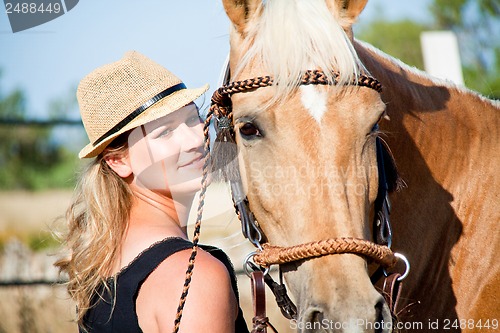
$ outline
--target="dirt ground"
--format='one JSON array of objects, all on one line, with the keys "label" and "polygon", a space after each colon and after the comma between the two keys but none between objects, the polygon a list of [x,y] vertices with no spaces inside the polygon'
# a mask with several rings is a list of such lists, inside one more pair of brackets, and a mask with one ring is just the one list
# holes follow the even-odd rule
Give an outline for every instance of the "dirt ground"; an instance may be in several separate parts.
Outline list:
[{"label": "dirt ground", "polygon": [[[0,333],[60,333],[77,332],[76,325],[72,323],[75,307],[66,294],[64,287],[58,286],[25,286],[23,287],[0,287]],[[11,234],[13,238],[27,233],[35,233],[39,231],[49,231],[60,228],[64,222],[61,218],[70,201],[71,191],[63,191],[25,192],[0,192],[0,233],[4,238]],[[242,236],[239,222],[234,214],[229,194],[229,189],[224,185],[212,184],[207,194],[200,242],[217,246],[224,250],[230,257],[237,271],[241,271],[245,256],[254,250],[252,245]],[[250,283],[249,278],[244,274],[239,274],[238,281],[242,308],[250,328],[251,327],[252,309]],[[272,293],[266,290],[268,315],[274,326],[282,333],[292,332],[289,321],[282,317],[275,303]],[[197,207],[194,207],[190,221],[194,221],[195,212]],[[189,228],[189,235],[192,236],[192,224]],[[54,272],[50,272],[49,276],[54,276]]]}]

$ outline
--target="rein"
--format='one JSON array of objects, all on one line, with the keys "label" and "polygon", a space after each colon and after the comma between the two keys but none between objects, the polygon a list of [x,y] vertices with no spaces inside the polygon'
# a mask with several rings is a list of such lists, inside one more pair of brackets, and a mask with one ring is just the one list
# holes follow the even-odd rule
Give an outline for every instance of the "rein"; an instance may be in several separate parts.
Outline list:
[{"label": "rein", "polygon": [[[384,297],[393,313],[398,298],[401,282],[409,272],[409,263],[401,254],[395,253],[390,249],[392,236],[389,217],[390,207],[388,199],[388,190],[383,163],[382,145],[377,137],[377,160],[379,171],[379,192],[375,202],[374,237],[377,243],[361,239],[347,237],[323,240],[287,247],[273,246],[267,243],[261,244],[263,234],[249,207],[248,199],[244,196],[239,172],[235,175],[223,175],[230,182],[232,197],[235,209],[242,226],[242,234],[259,249],[247,257],[245,269],[252,280],[252,285],[259,289],[253,295],[263,295],[262,287],[265,282],[271,289],[284,316],[289,319],[296,319],[297,308],[289,298],[283,283],[278,284],[267,274],[271,265],[288,263],[300,260],[306,260],[327,255],[350,253],[360,255],[372,260],[380,265],[380,269],[386,277],[391,277],[391,283],[384,283]],[[184,306],[188,292],[197,251],[203,209],[208,180],[208,175],[211,170],[211,160],[209,127],[213,117],[216,121],[215,124],[217,135],[216,143],[225,143],[232,144],[234,148],[226,153],[236,158],[235,137],[233,126],[231,96],[236,93],[249,92],[262,87],[267,87],[273,85],[273,78],[269,76],[258,77],[241,81],[229,82],[228,67],[226,67],[226,83],[214,92],[204,125],[204,156],[205,162],[203,167],[202,184],[193,239],[193,248],[175,321],[174,332],[178,332]],[[340,73],[333,73],[333,82],[320,70],[307,70],[300,79],[300,85],[337,85]],[[255,314],[253,332],[266,332],[266,326],[272,327],[264,313],[255,305],[262,304],[264,296],[254,296]],[[373,77],[360,75],[358,79],[348,84],[370,88],[380,93],[382,89],[381,83]],[[402,275],[395,273],[389,275],[385,269],[394,267],[399,258],[406,264],[406,271]],[[259,267],[250,261],[251,256]],[[254,274],[261,271],[264,274]],[[254,272],[249,273],[248,268]]]}]

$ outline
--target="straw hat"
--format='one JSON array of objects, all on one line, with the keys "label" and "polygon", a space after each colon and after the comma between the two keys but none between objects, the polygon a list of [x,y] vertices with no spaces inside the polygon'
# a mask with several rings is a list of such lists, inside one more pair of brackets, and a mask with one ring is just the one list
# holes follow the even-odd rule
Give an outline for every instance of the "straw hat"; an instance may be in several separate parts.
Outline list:
[{"label": "straw hat", "polygon": [[90,143],[80,151],[79,158],[86,158],[95,157],[105,149],[111,141],[124,132],[169,114],[194,101],[208,90],[208,85],[195,89],[187,89],[180,79],[163,67],[136,51],[129,51],[118,61],[98,68],[83,79],[78,86],[77,95],[82,120],[89,139]]}]

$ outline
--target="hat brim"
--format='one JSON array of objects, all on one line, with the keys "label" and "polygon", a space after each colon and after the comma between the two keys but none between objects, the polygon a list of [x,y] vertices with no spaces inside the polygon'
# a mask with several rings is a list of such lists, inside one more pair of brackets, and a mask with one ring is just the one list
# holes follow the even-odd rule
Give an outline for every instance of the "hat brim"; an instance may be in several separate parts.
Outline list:
[{"label": "hat brim", "polygon": [[209,89],[209,85],[207,84],[202,87],[193,89],[182,89],[164,98],[153,105],[131,121],[120,130],[107,137],[96,145],[90,143],[79,152],[79,159],[97,157],[116,137],[132,129],[165,116],[181,108],[194,101],[202,95]]}]

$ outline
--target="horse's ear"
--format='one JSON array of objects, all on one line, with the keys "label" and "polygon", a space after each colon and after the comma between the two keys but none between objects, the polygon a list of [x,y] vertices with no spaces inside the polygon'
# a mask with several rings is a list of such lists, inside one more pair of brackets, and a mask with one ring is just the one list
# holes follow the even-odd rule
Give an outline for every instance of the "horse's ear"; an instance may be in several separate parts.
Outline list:
[{"label": "horse's ear", "polygon": [[329,7],[334,10],[334,11],[341,23],[341,24],[346,31],[350,32],[352,28],[351,28],[367,4],[368,0],[328,0]]},{"label": "horse's ear", "polygon": [[223,0],[223,3],[226,13],[238,32],[238,33],[243,34],[247,23],[249,18],[256,10],[260,4],[261,4],[262,0]]}]

